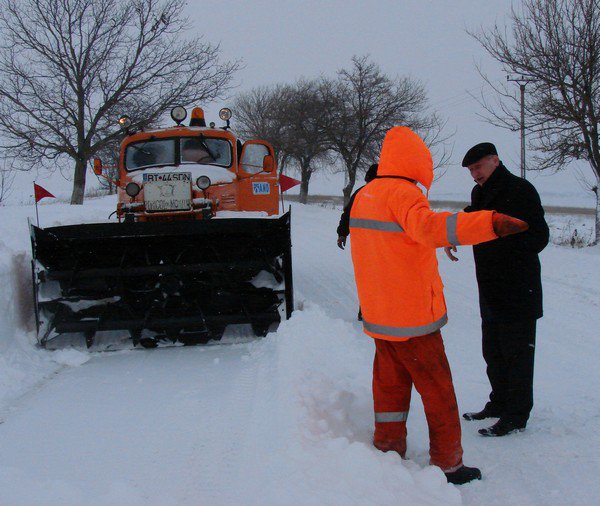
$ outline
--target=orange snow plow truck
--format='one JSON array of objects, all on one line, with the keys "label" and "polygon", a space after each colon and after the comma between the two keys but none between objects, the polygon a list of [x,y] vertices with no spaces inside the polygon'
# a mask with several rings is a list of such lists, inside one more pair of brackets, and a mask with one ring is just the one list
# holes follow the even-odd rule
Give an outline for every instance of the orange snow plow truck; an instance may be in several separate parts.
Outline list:
[{"label": "orange snow plow truck", "polygon": [[[221,339],[227,325],[245,323],[255,336],[263,336],[291,314],[293,307],[290,225],[290,212],[278,215],[280,190],[273,149],[269,143],[259,140],[240,141],[229,128],[230,109],[222,109],[219,114],[226,126],[206,125],[202,108],[193,108],[189,125],[183,125],[188,111],[179,106],[170,111],[175,126],[137,132],[130,131],[131,122],[126,115],[118,120],[126,135],[121,144],[117,180],[113,181],[118,187],[117,222],[41,228],[31,225],[34,297],[39,342],[43,347],[65,335],[80,335],[90,348],[102,334],[120,332],[130,337],[135,345],[153,347],[163,340],[192,344]],[[108,179],[101,161],[96,158],[93,172]]]}]

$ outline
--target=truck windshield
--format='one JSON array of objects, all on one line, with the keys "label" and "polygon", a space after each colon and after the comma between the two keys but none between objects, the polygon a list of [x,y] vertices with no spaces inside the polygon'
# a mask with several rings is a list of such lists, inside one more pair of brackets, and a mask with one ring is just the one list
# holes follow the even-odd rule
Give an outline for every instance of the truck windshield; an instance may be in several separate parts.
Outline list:
[{"label": "truck windshield", "polygon": [[180,139],[180,143],[181,163],[208,164],[230,167],[232,159],[230,142],[224,139],[199,136]]},{"label": "truck windshield", "polygon": [[165,165],[174,165],[175,155],[175,139],[162,139],[160,140],[150,140],[134,143],[127,147],[125,155],[125,161],[126,169],[129,171],[150,167]]},{"label": "truck windshield", "polygon": [[[146,140],[130,144],[125,150],[125,166],[128,172],[146,168],[169,165],[173,166],[181,164],[206,164],[230,167],[232,163],[232,151],[230,142],[225,139],[198,136],[192,137]],[[176,152],[177,142],[179,145],[180,159],[176,161]]]}]

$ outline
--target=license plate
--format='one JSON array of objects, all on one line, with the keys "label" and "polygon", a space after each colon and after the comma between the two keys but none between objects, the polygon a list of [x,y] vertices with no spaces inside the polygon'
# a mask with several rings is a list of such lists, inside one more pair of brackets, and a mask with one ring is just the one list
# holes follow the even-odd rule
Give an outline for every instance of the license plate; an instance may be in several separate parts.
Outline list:
[{"label": "license plate", "polygon": [[143,175],[144,185],[144,196],[146,211],[150,212],[180,210],[187,210],[191,209],[191,173],[176,172],[178,173],[147,173]]}]

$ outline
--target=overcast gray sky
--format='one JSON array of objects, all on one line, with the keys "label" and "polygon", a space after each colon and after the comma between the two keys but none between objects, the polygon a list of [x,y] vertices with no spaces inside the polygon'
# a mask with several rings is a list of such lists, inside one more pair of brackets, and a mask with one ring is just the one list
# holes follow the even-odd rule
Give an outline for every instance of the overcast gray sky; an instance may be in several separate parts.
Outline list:
[{"label": "overcast gray sky", "polygon": [[[490,141],[496,144],[502,159],[509,169],[518,174],[520,161],[520,135],[487,125],[476,115],[482,111],[478,103],[469,96],[468,91],[478,93],[484,85],[475,68],[478,63],[493,79],[506,80],[506,75],[497,64],[486,55],[477,42],[466,33],[466,29],[474,30],[507,23],[511,0],[385,0],[369,1],[347,0],[222,0],[218,1],[190,0],[187,7],[190,17],[205,40],[221,44],[223,59],[242,59],[244,67],[236,76],[237,91],[244,91],[256,86],[280,82],[291,82],[300,77],[333,76],[339,68],[349,66],[353,55],[368,55],[390,76],[410,76],[425,84],[432,107],[448,120],[448,131],[455,132],[453,163],[432,193],[469,191],[473,181],[459,164],[466,150],[477,142]],[[531,174],[530,178],[542,192],[571,192],[590,199],[571,175],[544,176]],[[208,114],[214,115],[222,103],[207,107]]]}]

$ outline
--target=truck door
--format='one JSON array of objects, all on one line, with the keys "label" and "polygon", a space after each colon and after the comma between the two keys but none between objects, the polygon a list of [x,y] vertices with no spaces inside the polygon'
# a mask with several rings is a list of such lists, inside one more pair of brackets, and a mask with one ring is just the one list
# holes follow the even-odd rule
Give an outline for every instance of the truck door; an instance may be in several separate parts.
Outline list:
[{"label": "truck door", "polygon": [[242,150],[238,172],[240,180],[239,189],[240,211],[266,211],[269,215],[278,214],[279,202],[279,188],[273,148],[268,142],[257,140],[251,140],[244,143]]}]

